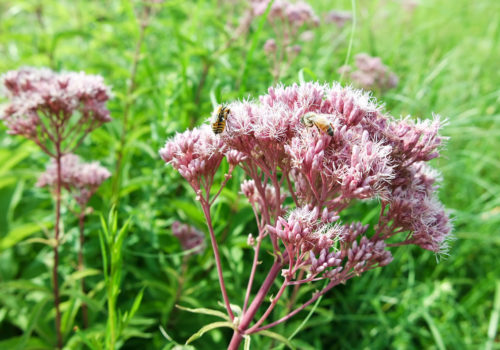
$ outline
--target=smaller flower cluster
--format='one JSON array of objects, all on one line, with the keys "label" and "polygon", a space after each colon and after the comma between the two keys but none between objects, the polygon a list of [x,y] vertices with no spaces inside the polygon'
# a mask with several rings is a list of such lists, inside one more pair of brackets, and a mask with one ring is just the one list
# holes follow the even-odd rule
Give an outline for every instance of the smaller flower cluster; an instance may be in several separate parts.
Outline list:
[{"label": "smaller flower cluster", "polygon": [[408,242],[418,245],[425,249],[437,252],[446,252],[452,226],[449,218],[443,206],[435,196],[438,187],[436,184],[440,177],[438,172],[422,162],[416,162],[409,167],[406,181],[394,189],[391,199],[391,205],[387,215],[389,219],[393,220],[394,226],[413,232]]},{"label": "smaller flower cluster", "polygon": [[326,22],[330,23],[334,23],[338,28],[343,28],[347,22],[353,21],[352,20],[352,14],[349,12],[343,11],[333,10],[328,12],[325,16],[325,18]]},{"label": "smaller flower cluster", "polygon": [[[276,38],[269,38],[265,43],[263,47],[264,51],[268,56],[271,62],[271,71],[276,81],[288,67],[301,51],[302,47],[298,43],[300,40],[309,41],[314,38],[314,33],[310,31],[299,32],[306,26],[318,26],[320,22],[318,17],[310,5],[303,1],[293,2],[286,0],[275,0],[272,4],[267,18],[271,25]],[[264,14],[269,4],[270,0],[257,0],[252,2],[253,16],[259,16]]]},{"label": "smaller flower cluster", "polygon": [[369,239],[365,234],[369,226],[358,223],[354,223],[347,225],[333,224],[339,217],[325,208],[320,216],[317,207],[310,210],[307,206],[292,210],[286,219],[279,216],[275,227],[268,226],[267,230],[281,240],[289,257],[289,268],[282,271],[283,275],[288,276],[291,281],[299,270],[304,270],[308,273],[306,280],[295,282],[300,283],[326,278],[331,279],[346,280],[354,275],[358,275],[372,268],[389,264],[392,260],[392,254],[387,250],[387,246],[383,239],[375,237]]},{"label": "smaller flower cluster", "polygon": [[[80,206],[85,207],[92,195],[96,192],[98,188],[105,180],[111,176],[109,171],[97,162],[85,163],[76,154],[66,154],[61,159],[61,185],[69,191]],[[45,172],[40,175],[36,184],[39,188],[47,186],[55,188],[57,182],[57,165],[56,160],[52,159]]]},{"label": "smaller flower cluster", "polygon": [[[271,22],[283,22],[295,28],[298,28],[307,23],[317,25],[319,24],[319,18],[318,18],[309,4],[303,1],[299,1],[295,3],[285,0],[275,0],[272,5],[267,19]],[[263,15],[266,10],[270,0],[258,0],[252,2],[253,11],[255,16]]]},{"label": "smaller flower cluster", "polygon": [[172,234],[178,238],[180,242],[181,246],[184,251],[189,251],[189,255],[202,254],[206,247],[205,238],[204,234],[192,226],[187,224],[182,224],[176,220],[171,226],[172,230]]},{"label": "smaller flower cluster", "polygon": [[397,75],[390,71],[388,67],[383,64],[380,57],[373,57],[364,53],[362,53],[355,56],[355,63],[357,70],[353,71],[351,67],[347,65],[342,67],[338,70],[339,74],[345,75],[357,86],[366,90],[373,90],[386,91],[397,86],[398,84],[398,79]]}]

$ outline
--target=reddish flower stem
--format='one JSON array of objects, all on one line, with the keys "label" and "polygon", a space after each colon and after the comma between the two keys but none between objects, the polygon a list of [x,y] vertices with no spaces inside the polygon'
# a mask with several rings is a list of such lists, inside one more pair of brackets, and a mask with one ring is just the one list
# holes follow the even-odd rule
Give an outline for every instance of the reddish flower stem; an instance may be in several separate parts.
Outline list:
[{"label": "reddish flower stem", "polygon": [[338,280],[332,280],[324,289],[317,293],[310,299],[302,305],[287,315],[276,321],[259,328],[253,329],[251,333],[245,333],[247,334],[251,334],[259,332],[273,327],[277,325],[286,321],[304,309],[312,303],[316,301],[320,296],[324,294],[328,291],[335,286],[341,282]]},{"label": "reddish flower stem", "polygon": [[206,200],[202,199],[200,201],[207,223],[210,235],[211,242],[214,253],[218,275],[221,291],[228,315],[232,321],[234,319],[234,315],[231,309],[230,304],[225,285],[222,269],[220,255],[215,235],[212,224],[210,212],[210,205]]},{"label": "reddish flower stem", "polygon": [[[300,285],[299,284],[295,284],[291,295],[288,303],[288,307],[287,308],[288,312],[291,312],[297,296]],[[303,280],[304,270],[300,270],[297,280]]]},{"label": "reddish flower stem", "polygon": [[250,333],[256,329],[265,321],[272,311],[283,294],[285,290],[288,285],[288,277],[287,277],[280,288],[276,296],[272,299],[271,303],[260,319],[251,328],[246,331]]},{"label": "reddish flower stem", "polygon": [[249,307],[246,313],[243,314],[238,329],[234,331],[233,336],[227,350],[237,350],[243,339],[243,335],[257,312],[265,297],[268,293],[276,278],[281,270],[283,264],[283,260],[276,260],[270,270],[267,276]]},{"label": "reddish flower stem", "polygon": [[258,264],[258,260],[260,248],[262,242],[263,236],[263,230],[259,230],[259,235],[257,239],[257,244],[255,248],[253,262],[249,279],[246,292],[243,309],[243,314],[246,311],[248,304],[252,287],[255,276],[256,269]]},{"label": "reddish flower stem", "polygon": [[[218,197],[226,185],[228,181],[232,176],[232,173],[234,169],[234,166],[231,165],[227,174],[226,173],[223,181],[217,193],[213,196],[212,200],[209,201],[209,205],[212,205]],[[210,188],[209,186],[207,192],[209,193]]]}]

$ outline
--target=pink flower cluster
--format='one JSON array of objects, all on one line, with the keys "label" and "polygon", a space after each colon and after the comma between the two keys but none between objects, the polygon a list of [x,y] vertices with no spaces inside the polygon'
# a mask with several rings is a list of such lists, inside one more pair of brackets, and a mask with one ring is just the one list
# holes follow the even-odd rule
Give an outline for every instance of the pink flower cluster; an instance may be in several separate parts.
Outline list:
[{"label": "pink flower cluster", "polygon": [[357,86],[366,90],[374,90],[385,91],[397,86],[399,81],[397,75],[390,71],[388,67],[384,65],[379,57],[372,57],[364,53],[362,53],[355,56],[355,63],[357,70],[353,71],[350,66],[343,66],[338,70],[339,74],[347,75],[348,78]]},{"label": "pink flower cluster", "polygon": [[191,255],[197,254],[202,254],[206,247],[205,238],[204,234],[195,228],[187,224],[182,224],[176,220],[171,226],[172,230],[172,234],[178,238],[182,247],[183,251],[189,251]]},{"label": "pink flower cluster", "polygon": [[[160,152],[163,159],[174,166],[196,189],[199,183],[211,184],[218,167],[227,152],[237,152],[240,157],[240,165],[251,179],[241,185],[250,202],[257,203],[259,212],[267,208],[281,216],[283,212],[284,193],[295,197],[298,209],[314,211],[314,220],[320,220],[323,210],[336,216],[354,200],[377,198],[390,210],[382,215],[393,221],[407,213],[401,206],[412,204],[412,215],[400,221],[409,230],[408,220],[420,227],[418,244],[436,251],[444,241],[450,231],[447,218],[434,196],[436,177],[424,162],[437,157],[443,139],[438,133],[441,123],[436,116],[433,120],[415,121],[407,119],[397,120],[382,112],[367,93],[336,84],[331,86],[311,83],[287,87],[270,88],[268,94],[260,97],[259,102],[251,101],[235,102],[229,105],[230,111],[225,131],[219,136],[213,135],[207,126],[177,135],[165,145]],[[334,136],[303,125],[300,120],[307,111],[326,115],[334,129]],[[436,232],[428,232],[432,227],[440,229]],[[408,242],[418,242],[413,236]],[[437,219],[446,218],[444,223]],[[289,179],[291,186],[285,186]]]},{"label": "pink flower cluster", "polygon": [[45,145],[48,142],[52,142],[62,135],[67,137],[71,134],[78,138],[80,132],[87,133],[104,123],[111,120],[106,104],[111,94],[100,76],[87,75],[82,72],[57,73],[45,68],[23,68],[15,71],[10,71],[3,75],[0,80],[5,94],[9,101],[0,115],[0,119],[3,119],[11,134],[21,135]]},{"label": "pink flower cluster", "polygon": [[[172,165],[191,185],[195,190],[198,196],[202,193],[199,191],[203,188],[208,189],[212,186],[213,178],[224,156],[225,147],[221,139],[215,136],[208,125],[204,125],[203,127],[177,134],[172,141],[166,143],[164,147],[160,150],[160,156],[166,163]],[[233,151],[233,157],[237,157]]]},{"label": "pink flower cluster", "polygon": [[[250,236],[249,241],[254,246],[255,254],[242,320],[234,339],[237,344],[241,335],[254,333],[284,321],[334,286],[371,269],[389,264],[392,260],[391,247],[413,244],[437,253],[444,251],[451,231],[450,219],[436,196],[439,175],[426,162],[438,156],[443,139],[438,132],[442,124],[438,117],[422,121],[394,118],[381,110],[368,93],[338,84],[303,83],[299,85],[271,87],[258,101],[238,101],[227,105],[230,111],[224,131],[218,135],[211,134],[208,126],[178,134],[160,150],[162,158],[180,172],[199,194],[199,188],[209,186],[203,197],[198,196],[204,210],[209,228],[211,228],[210,206],[218,195],[236,165],[242,168],[248,178],[241,183],[241,191],[247,197],[255,215],[259,232],[258,237]],[[300,308],[277,322],[258,328],[277,302],[272,302],[264,316],[252,328],[247,327],[276,276],[277,267],[281,269],[283,285],[276,297],[280,297],[287,286],[328,279],[328,286]],[[277,260],[249,309],[245,312],[261,245],[265,237],[269,237]],[[379,206],[380,212],[377,225],[366,225],[345,215],[345,210],[357,202],[371,200],[372,206]],[[211,191],[217,169],[225,157],[231,164],[220,189],[210,201]],[[301,121],[304,115],[312,112],[321,116],[333,130],[333,136],[318,127],[308,127]],[[222,291],[228,306],[222,277],[220,277]],[[218,255],[217,244],[212,236],[216,259]]]},{"label": "pink flower cluster", "polygon": [[[273,75],[274,81],[278,81],[280,77],[289,68],[293,61],[300,53],[302,49],[299,41],[309,41],[314,38],[314,34],[311,30],[300,32],[307,26],[316,26],[320,24],[319,19],[310,5],[303,1],[293,2],[286,0],[275,0],[272,4],[267,18],[273,30],[275,37],[267,39],[263,47],[264,52],[267,54],[271,64],[271,74]],[[253,16],[259,16],[264,14],[270,2],[269,0],[256,0],[252,2]]]},{"label": "pink flower cluster", "polygon": [[[284,22],[293,27],[298,28],[307,23],[317,25],[319,24],[319,18],[318,18],[309,4],[303,1],[293,2],[286,0],[275,0],[272,5],[267,19],[271,22]],[[253,11],[255,16],[263,15],[266,10],[270,1],[271,0],[257,0],[252,2]]]},{"label": "pink flower cluster", "polygon": [[352,14],[349,12],[344,11],[332,10],[326,14],[325,19],[328,23],[333,23],[339,28],[343,28],[347,22],[352,21]]},{"label": "pink flower cluster", "polygon": [[[105,180],[111,176],[110,172],[105,168],[101,166],[98,162],[84,163],[76,154],[66,154],[61,159],[61,186],[67,189],[81,206],[85,207],[92,195],[96,192],[98,188]],[[41,187],[49,186],[55,188],[57,182],[57,166],[56,161],[52,159],[46,170],[39,176],[36,186]]]}]

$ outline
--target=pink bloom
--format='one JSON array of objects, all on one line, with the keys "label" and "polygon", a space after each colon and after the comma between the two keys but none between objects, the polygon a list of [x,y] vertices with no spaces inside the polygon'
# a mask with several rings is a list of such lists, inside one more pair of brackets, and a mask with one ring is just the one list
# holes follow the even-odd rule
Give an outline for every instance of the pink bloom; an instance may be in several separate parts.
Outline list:
[{"label": "pink bloom", "polygon": [[449,219],[442,205],[436,198],[434,193],[437,188],[436,182],[439,180],[439,174],[423,162],[419,162],[413,164],[407,168],[406,177],[401,177],[400,185],[394,189],[389,200],[391,204],[388,214],[389,219],[394,220],[395,224],[414,233],[408,242],[420,245],[422,248],[434,251],[446,251],[447,247],[446,242],[449,238],[452,227]]},{"label": "pink bloom", "polygon": [[202,254],[206,247],[205,240],[205,235],[201,232],[192,226],[187,224],[182,224],[176,220],[171,226],[172,230],[172,234],[178,238],[182,247],[182,249],[189,252],[189,255]]},{"label": "pink bloom", "polygon": [[276,43],[274,39],[269,39],[265,42],[264,47],[264,51],[269,54],[269,53],[273,53],[276,51],[277,47]]},{"label": "pink bloom", "polygon": [[[169,141],[160,152],[162,158],[176,169],[199,191],[201,185],[212,184],[214,176],[223,158],[227,158],[230,164],[241,166],[249,178],[241,187],[243,192],[257,211],[263,215],[264,224],[271,224],[270,218],[280,216],[286,209],[285,203],[286,197],[292,195],[296,205],[307,206],[308,210],[317,207],[317,220],[326,210],[326,217],[336,218],[352,200],[377,198],[390,208],[391,217],[397,216],[406,229],[416,232],[412,242],[436,251],[450,231],[447,225],[447,217],[435,200],[420,201],[421,207],[415,209],[414,192],[408,184],[416,184],[417,178],[421,186],[428,186],[424,198],[431,198],[436,188],[429,171],[422,173],[423,163],[437,156],[443,139],[438,133],[441,124],[438,119],[414,122],[408,119],[398,120],[383,112],[368,93],[335,84],[330,86],[313,83],[306,83],[287,87],[279,86],[271,89],[257,101],[234,102],[228,105],[230,111],[224,132],[217,136],[206,126],[179,134]],[[319,129],[306,127],[300,120],[308,112],[321,114],[333,130],[333,136]],[[392,208],[414,208],[412,217],[401,217],[406,211]],[[314,232],[323,230],[309,223],[308,227]],[[432,237],[431,244],[423,243],[423,237]],[[273,174],[283,174],[273,180]],[[284,177],[291,181],[287,187]],[[268,182],[262,183],[263,174]]]},{"label": "pink bloom", "polygon": [[352,20],[352,15],[350,12],[333,10],[329,12],[328,12],[325,17],[327,22],[334,23],[337,27],[341,28],[345,26],[346,23]]},{"label": "pink bloom", "polygon": [[354,71],[348,66],[339,67],[338,73],[342,75],[348,75],[355,85],[366,90],[378,89],[382,91],[385,91],[395,87],[398,85],[398,78],[394,73],[389,71],[388,67],[384,65],[379,57],[372,57],[364,53],[362,53],[355,56],[356,68],[358,69]]},{"label": "pink bloom", "polygon": [[[85,206],[92,195],[96,192],[98,188],[105,180],[111,176],[110,172],[105,168],[101,166],[98,162],[86,163],[82,162],[78,156],[73,154],[66,154],[61,159],[61,185],[69,191],[75,199],[81,206]],[[47,186],[55,188],[57,182],[57,167],[56,160],[52,159],[45,172],[40,175],[36,184],[39,188]]]},{"label": "pink bloom", "polygon": [[[163,148],[159,152],[161,157],[166,163],[171,165],[188,181],[198,194],[201,188],[210,189],[214,176],[224,156],[225,147],[220,137],[215,136],[210,127],[206,125],[201,128],[197,128],[176,134],[172,139],[168,140]],[[242,155],[235,157],[244,157]]]},{"label": "pink bloom", "polygon": [[81,135],[74,135],[75,130],[79,130],[83,133],[88,133],[103,123],[111,121],[106,103],[110,96],[110,91],[104,84],[102,77],[71,72],[65,73],[57,73],[45,68],[22,68],[16,71],[10,71],[3,75],[0,79],[9,102],[4,108],[0,116],[12,134],[22,135],[41,144],[47,139],[56,139],[58,133],[65,136],[68,141],[73,141]]},{"label": "pink bloom", "polygon": [[[269,88],[268,93],[255,100],[236,101],[227,105],[228,115],[224,132],[215,135],[208,125],[176,135],[160,151],[161,156],[187,179],[198,195],[210,232],[225,305],[231,318],[230,302],[223,281],[222,266],[212,223],[211,206],[231,175],[226,174],[220,188],[210,191],[216,172],[225,156],[229,164],[229,174],[237,164],[247,177],[241,183],[241,190],[253,210],[259,231],[257,237],[249,236],[248,243],[252,245],[255,253],[245,300],[247,307],[257,266],[262,259],[259,250],[264,239],[269,239],[275,260],[257,295],[243,314],[239,330],[242,334],[251,334],[285,321],[335,286],[372,269],[385,266],[393,260],[391,249],[397,246],[413,244],[434,252],[444,251],[451,232],[450,220],[436,194],[440,175],[425,163],[438,156],[443,139],[438,133],[441,124],[438,118],[423,121],[399,120],[384,112],[369,93],[336,84],[303,83]],[[301,306],[279,320],[265,326],[261,326],[288,286],[313,282],[328,279],[327,286]],[[358,214],[351,205],[361,200],[379,213],[376,225],[365,225],[350,218]],[[283,279],[282,285],[260,320],[250,327],[252,320],[276,279]],[[368,59],[362,69],[377,71],[381,61]],[[206,191],[201,198],[202,185]]]},{"label": "pink bloom", "polygon": [[[309,4],[303,1],[293,2],[286,0],[275,0],[272,5],[267,19],[272,22],[283,20],[287,21],[287,24],[298,28],[305,24],[310,24],[317,25],[320,21]],[[255,16],[259,16],[264,14],[270,1],[268,0],[258,0],[252,2],[253,11]]]}]

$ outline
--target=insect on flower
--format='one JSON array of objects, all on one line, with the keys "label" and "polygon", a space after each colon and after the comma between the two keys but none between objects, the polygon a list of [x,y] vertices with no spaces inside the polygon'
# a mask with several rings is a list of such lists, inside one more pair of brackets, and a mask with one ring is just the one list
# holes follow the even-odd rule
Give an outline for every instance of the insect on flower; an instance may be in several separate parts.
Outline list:
[{"label": "insect on flower", "polygon": [[219,134],[223,132],[225,128],[226,124],[226,121],[230,112],[230,110],[227,106],[223,105],[220,105],[214,112],[211,122],[212,129],[215,134]]},{"label": "insect on flower", "polygon": [[328,135],[333,136],[334,134],[334,128],[330,122],[327,114],[319,114],[312,112],[308,112],[301,118],[301,122],[307,127],[312,127],[314,126],[320,131],[326,132]]}]

